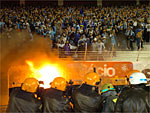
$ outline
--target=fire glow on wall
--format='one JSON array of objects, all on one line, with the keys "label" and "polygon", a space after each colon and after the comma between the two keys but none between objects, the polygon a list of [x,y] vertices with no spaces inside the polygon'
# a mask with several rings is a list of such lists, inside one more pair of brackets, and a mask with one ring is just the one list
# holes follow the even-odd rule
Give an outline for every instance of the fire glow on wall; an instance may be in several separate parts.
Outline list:
[{"label": "fire glow on wall", "polygon": [[32,61],[28,61],[28,59],[26,62],[28,65],[32,73],[30,76],[31,77],[33,77],[39,80],[39,81],[43,81],[44,83],[43,87],[45,88],[49,88],[50,86],[50,82],[52,82],[55,77],[63,77],[61,70],[61,69],[57,64],[53,64],[45,63],[41,66],[37,68],[34,67],[34,63]]},{"label": "fire glow on wall", "polygon": [[[11,84],[14,82],[22,83],[25,78],[30,77],[34,77],[38,79],[39,81],[43,81],[44,83],[43,87],[45,88],[49,88],[50,86],[50,82],[52,82],[55,77],[64,77],[67,81],[71,80],[76,81],[83,81],[84,79],[85,74],[89,72],[92,72],[95,67],[97,73],[99,74],[102,79],[102,82],[105,83],[111,83],[115,85],[121,85],[126,84],[125,81],[125,77],[129,71],[133,70],[133,64],[130,62],[109,62],[91,61],[62,61],[64,62],[60,61],[55,62],[47,61],[40,60],[41,64],[37,65],[39,61],[26,60],[26,66],[17,66],[13,67],[9,70],[10,82],[9,84]],[[116,79],[118,79],[117,83],[116,80]],[[15,86],[10,86],[13,87]]]}]

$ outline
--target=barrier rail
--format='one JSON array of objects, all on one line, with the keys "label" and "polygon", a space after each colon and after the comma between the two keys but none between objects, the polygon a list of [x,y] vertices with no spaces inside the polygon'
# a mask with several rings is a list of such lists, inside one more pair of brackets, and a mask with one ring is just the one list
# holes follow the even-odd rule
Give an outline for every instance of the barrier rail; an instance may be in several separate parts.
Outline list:
[{"label": "barrier rail", "polygon": [[136,62],[137,58],[140,60],[139,58],[150,58],[150,51],[141,51],[139,54],[139,51],[113,51],[115,50],[111,51],[86,51],[88,52],[82,51],[61,51],[59,50],[58,54],[59,58],[66,59],[64,58],[70,57],[74,59],[72,60],[75,60],[79,61],[77,60],[81,61],[79,60],[90,61],[113,61],[113,59],[117,58],[121,58],[127,60],[128,58],[132,58],[134,62],[135,60]]},{"label": "barrier rail", "polygon": [[102,52],[98,51],[86,51],[88,52],[84,51],[59,51],[59,53],[58,53],[60,58],[64,58],[71,57],[75,60],[100,60],[109,59],[111,56],[111,51],[100,51]]}]

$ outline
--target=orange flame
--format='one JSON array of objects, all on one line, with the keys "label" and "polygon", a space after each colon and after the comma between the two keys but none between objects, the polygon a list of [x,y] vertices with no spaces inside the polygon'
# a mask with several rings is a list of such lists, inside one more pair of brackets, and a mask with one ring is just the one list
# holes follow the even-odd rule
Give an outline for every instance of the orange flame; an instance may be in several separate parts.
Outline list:
[{"label": "orange flame", "polygon": [[30,61],[26,60],[26,62],[30,68],[30,70],[34,72],[35,71],[33,63]]},{"label": "orange flame", "polygon": [[30,69],[32,73],[30,76],[31,77],[33,77],[39,80],[39,81],[43,81],[44,83],[43,87],[45,88],[49,88],[50,86],[50,82],[52,82],[54,78],[62,76],[63,72],[61,68],[57,65],[55,64],[51,64],[47,63],[43,65],[38,68],[35,68],[33,62],[27,60],[26,62],[30,68]]}]

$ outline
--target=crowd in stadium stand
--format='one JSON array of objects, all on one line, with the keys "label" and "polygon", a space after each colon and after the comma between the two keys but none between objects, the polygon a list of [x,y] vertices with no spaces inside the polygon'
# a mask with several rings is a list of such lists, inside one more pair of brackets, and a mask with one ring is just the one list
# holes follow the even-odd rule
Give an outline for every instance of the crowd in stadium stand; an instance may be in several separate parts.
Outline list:
[{"label": "crowd in stadium stand", "polygon": [[[53,45],[52,46],[53,48],[57,47],[61,48],[66,51],[76,50],[81,51],[85,51],[86,47],[91,51],[100,51],[100,55],[104,49],[108,50],[112,50],[112,48],[119,50],[136,50],[143,47],[143,41],[149,42],[150,32],[150,23],[149,21],[150,9],[147,5],[143,5],[138,7],[134,6],[112,7],[59,7],[55,8],[47,7],[18,7],[4,8],[0,10],[1,15],[0,18],[0,25],[1,33],[5,32],[6,33],[16,30],[17,31],[27,30],[33,40],[33,33],[36,33],[40,35],[44,38],[48,38],[52,40]],[[132,45],[136,42],[137,48]]]}]

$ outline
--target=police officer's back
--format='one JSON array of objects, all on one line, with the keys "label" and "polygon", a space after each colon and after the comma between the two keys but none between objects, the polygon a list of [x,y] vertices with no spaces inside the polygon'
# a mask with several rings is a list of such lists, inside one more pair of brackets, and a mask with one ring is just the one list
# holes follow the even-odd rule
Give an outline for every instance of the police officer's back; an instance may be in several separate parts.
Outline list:
[{"label": "police officer's back", "polygon": [[100,76],[98,74],[94,73],[88,73],[85,77],[85,83],[79,88],[73,91],[72,97],[74,106],[74,111],[77,112],[85,112],[83,113],[90,112],[100,112],[102,109],[102,99],[101,95],[100,95],[95,91],[95,87],[96,83],[100,81]]},{"label": "police officer's back", "polygon": [[26,113],[24,112],[29,113],[40,113],[41,111],[40,106],[41,108],[41,101],[39,100],[35,97],[35,93],[37,89],[38,85],[38,81],[34,78],[27,78],[24,82],[21,88],[14,88],[14,89],[11,93],[9,100],[8,108],[7,109],[7,113]]},{"label": "police officer's back", "polygon": [[134,73],[130,76],[129,81],[131,85],[131,87],[127,89],[128,90],[122,92],[119,97],[116,104],[115,111],[117,113],[123,112],[130,113],[149,113],[150,111],[150,103],[149,92],[147,92],[144,88],[146,83],[147,83],[145,75],[142,73],[136,72],[138,73]]},{"label": "police officer's back", "polygon": [[64,92],[66,88],[66,84],[67,86],[65,79],[61,77],[58,77],[54,79],[51,85],[51,88],[46,90],[43,95],[42,97],[43,103],[43,112],[46,113],[53,113],[60,112],[58,113],[63,112],[71,112],[71,107],[69,103],[69,101],[64,94],[65,94]]},{"label": "police officer's back", "polygon": [[115,89],[113,85],[108,83],[109,84],[104,84],[101,89],[101,93],[104,99],[103,102],[104,104],[102,112],[107,113],[114,113],[114,110],[116,102],[118,98],[117,91],[116,93]]}]

